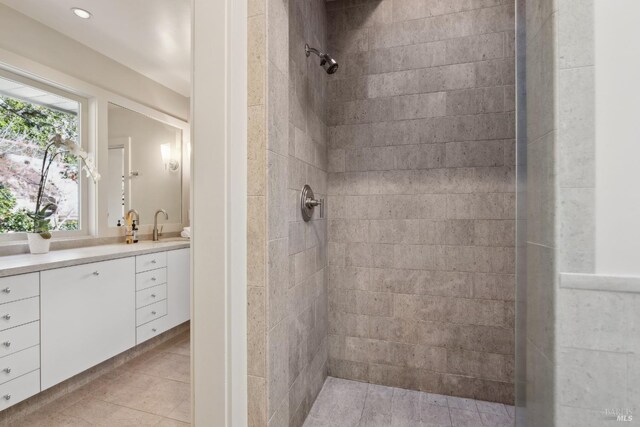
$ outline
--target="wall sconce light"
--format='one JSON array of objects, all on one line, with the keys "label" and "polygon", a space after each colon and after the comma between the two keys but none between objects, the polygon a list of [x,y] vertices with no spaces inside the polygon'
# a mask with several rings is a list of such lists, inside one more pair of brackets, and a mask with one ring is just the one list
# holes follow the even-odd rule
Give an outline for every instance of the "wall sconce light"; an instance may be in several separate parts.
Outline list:
[{"label": "wall sconce light", "polygon": [[163,162],[165,166],[165,170],[170,170],[168,171],[174,172],[178,171],[180,165],[179,164],[178,160],[174,159],[172,153],[172,148],[170,143],[167,143],[160,146],[162,158]]}]

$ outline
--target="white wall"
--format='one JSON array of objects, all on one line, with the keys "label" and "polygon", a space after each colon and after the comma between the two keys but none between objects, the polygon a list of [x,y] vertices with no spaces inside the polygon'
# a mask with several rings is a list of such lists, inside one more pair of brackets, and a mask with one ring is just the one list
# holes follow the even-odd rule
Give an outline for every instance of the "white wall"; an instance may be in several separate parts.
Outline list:
[{"label": "white wall", "polygon": [[621,275],[640,275],[640,85],[638,81],[640,74],[640,27],[637,20],[640,15],[640,2],[636,0],[595,0],[596,106],[596,272],[600,274]]},{"label": "white wall", "polygon": [[189,99],[70,38],[0,3],[0,48],[17,54],[49,67],[145,105],[184,120],[189,118]]}]

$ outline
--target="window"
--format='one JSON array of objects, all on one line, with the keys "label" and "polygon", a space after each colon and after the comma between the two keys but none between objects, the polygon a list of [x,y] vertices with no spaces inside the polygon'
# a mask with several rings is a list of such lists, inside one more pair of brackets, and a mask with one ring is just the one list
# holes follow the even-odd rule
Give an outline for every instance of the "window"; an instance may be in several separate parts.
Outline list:
[{"label": "window", "polygon": [[[45,149],[54,135],[58,135],[82,147],[84,140],[82,136],[82,115],[86,102],[76,96],[4,71],[0,71],[0,238],[6,238],[17,233],[32,231],[34,222],[31,216],[35,206],[43,165]],[[45,161],[44,170],[48,167],[47,184],[43,192],[42,205],[49,204],[54,207],[48,219],[48,229],[63,234],[77,234],[83,230],[86,209],[85,184],[79,159],[68,152],[63,152]]]}]

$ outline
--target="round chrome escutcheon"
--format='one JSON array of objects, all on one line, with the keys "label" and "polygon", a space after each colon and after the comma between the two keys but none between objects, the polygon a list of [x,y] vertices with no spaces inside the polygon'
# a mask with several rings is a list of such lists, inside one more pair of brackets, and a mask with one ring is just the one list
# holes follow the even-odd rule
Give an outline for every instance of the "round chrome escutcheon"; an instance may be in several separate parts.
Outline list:
[{"label": "round chrome escutcheon", "polygon": [[301,211],[303,220],[306,222],[310,221],[313,215],[314,209],[314,205],[310,204],[310,201],[314,200],[314,194],[310,186],[307,184],[302,188],[300,202]]}]

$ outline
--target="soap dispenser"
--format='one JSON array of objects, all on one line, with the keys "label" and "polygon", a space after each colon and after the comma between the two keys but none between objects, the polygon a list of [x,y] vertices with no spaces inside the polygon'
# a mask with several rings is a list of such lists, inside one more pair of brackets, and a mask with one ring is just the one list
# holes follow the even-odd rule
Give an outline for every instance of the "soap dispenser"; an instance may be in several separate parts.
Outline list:
[{"label": "soap dispenser", "polygon": [[134,225],[133,221],[133,217],[131,213],[128,213],[126,217],[125,236],[125,242],[126,244],[130,244],[134,243],[134,233],[133,229]]},{"label": "soap dispenser", "polygon": [[137,222],[138,221],[134,220],[132,222],[132,235],[133,243],[138,243],[138,229]]}]

